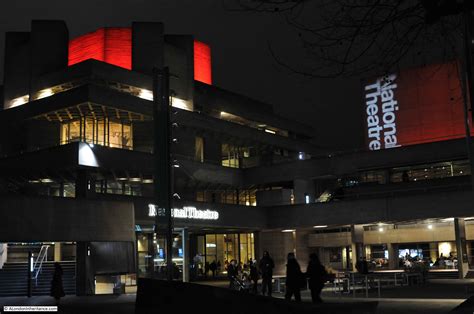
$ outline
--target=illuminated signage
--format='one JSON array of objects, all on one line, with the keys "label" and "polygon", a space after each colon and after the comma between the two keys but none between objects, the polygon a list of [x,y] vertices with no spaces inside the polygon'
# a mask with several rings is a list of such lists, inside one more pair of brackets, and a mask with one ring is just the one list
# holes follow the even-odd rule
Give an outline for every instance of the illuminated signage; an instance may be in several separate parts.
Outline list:
[{"label": "illuminated signage", "polygon": [[[465,137],[465,123],[463,107],[463,97],[459,72],[459,65],[455,61],[451,62],[404,69],[398,73],[385,76],[381,78],[368,80],[363,85],[363,102],[366,149],[375,150],[455,139]],[[474,134],[473,127],[470,133]]]},{"label": "illuminated signage", "polygon": [[395,83],[397,76],[393,74],[377,80],[373,83],[366,86],[365,87],[366,96],[365,94],[367,121],[367,132],[370,150],[378,150],[382,148],[391,148],[400,146],[397,140],[397,136],[396,113],[399,109],[398,103],[395,97],[395,91],[397,87]]},{"label": "illuminated signage", "polygon": [[[204,210],[199,210],[195,207],[191,206],[185,206],[182,208],[173,208],[171,213],[174,218],[190,219],[209,220],[217,220],[219,217],[219,213],[216,211],[212,211],[208,209]],[[165,216],[165,208],[160,208],[153,204],[149,204],[148,207],[149,210],[148,215],[149,217],[160,216]]]}]

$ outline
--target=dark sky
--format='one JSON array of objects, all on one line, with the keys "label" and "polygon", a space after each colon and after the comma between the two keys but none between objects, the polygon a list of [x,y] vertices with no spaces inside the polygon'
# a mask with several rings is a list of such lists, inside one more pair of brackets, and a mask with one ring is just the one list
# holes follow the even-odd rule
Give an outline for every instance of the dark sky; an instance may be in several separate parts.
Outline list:
[{"label": "dark sky", "polygon": [[[166,33],[187,34],[194,34],[195,38],[210,44],[212,49],[213,81],[214,85],[273,104],[276,112],[281,115],[313,126],[317,130],[316,139],[321,146],[336,147],[346,149],[352,149],[360,146],[362,136],[360,82],[355,79],[320,79],[306,80],[278,67],[268,50],[267,43],[271,43],[284,58],[297,60],[301,55],[293,31],[279,15],[243,12],[232,12],[224,8],[222,0],[85,0],[77,1],[55,0],[20,0],[16,1],[0,1],[0,60],[3,60],[4,32],[9,31],[29,31],[31,19],[58,19],[66,21],[71,38],[104,26],[130,26],[131,21],[159,21],[164,23]],[[3,63],[0,70],[3,74]]]}]

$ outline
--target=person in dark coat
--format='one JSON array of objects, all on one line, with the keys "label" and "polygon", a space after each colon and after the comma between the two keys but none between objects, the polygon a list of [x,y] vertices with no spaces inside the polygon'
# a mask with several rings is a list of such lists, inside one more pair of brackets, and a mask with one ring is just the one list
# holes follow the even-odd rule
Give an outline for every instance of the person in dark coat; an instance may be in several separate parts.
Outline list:
[{"label": "person in dark coat", "polygon": [[369,272],[368,267],[368,263],[365,257],[361,257],[359,261],[356,263],[356,267],[357,271],[361,274],[368,274]]},{"label": "person in dark coat", "polygon": [[309,278],[309,288],[311,292],[312,302],[315,303],[321,303],[323,302],[320,296],[322,290],[326,281],[327,276],[327,272],[325,268],[321,263],[318,257],[315,253],[309,255],[310,260],[307,269],[306,273],[306,277]]},{"label": "person in dark coat", "polygon": [[57,306],[60,302],[60,298],[65,296],[65,294],[62,281],[63,271],[61,266],[57,261],[54,265],[54,271],[53,278],[51,282],[51,288],[50,295],[55,298]]},{"label": "person in dark coat", "polygon": [[295,254],[291,252],[292,253],[288,253],[286,269],[286,282],[285,284],[286,288],[285,299],[290,301],[294,294],[295,301],[300,302],[301,300],[301,296],[300,291],[302,284],[305,279],[301,271],[300,266],[298,262],[295,257]]},{"label": "person in dark coat", "polygon": [[250,270],[249,277],[250,281],[253,283],[252,288],[252,293],[257,294],[258,294],[257,288],[258,284],[259,274],[257,267],[257,264],[256,259],[255,261],[251,261],[249,262],[250,266]]},{"label": "person in dark coat", "polygon": [[259,268],[261,273],[262,279],[262,295],[266,295],[265,294],[268,289],[268,296],[272,296],[272,282],[274,263],[273,259],[270,256],[268,251],[264,251],[263,256],[259,263]]},{"label": "person in dark coat", "polygon": [[209,266],[209,268],[212,274],[213,278],[215,278],[217,269],[217,265],[216,261],[213,261]]},{"label": "person in dark coat", "polygon": [[231,289],[235,289],[235,278],[237,278],[238,274],[238,268],[237,270],[236,260],[231,260],[227,268],[227,274],[229,281],[229,288]]}]

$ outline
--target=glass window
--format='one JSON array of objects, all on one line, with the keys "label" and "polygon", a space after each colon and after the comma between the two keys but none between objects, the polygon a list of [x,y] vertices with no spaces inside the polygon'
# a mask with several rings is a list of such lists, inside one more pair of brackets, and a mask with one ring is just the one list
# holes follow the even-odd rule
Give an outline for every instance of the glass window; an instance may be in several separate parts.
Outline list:
[{"label": "glass window", "polygon": [[120,122],[111,121],[108,119],[94,119],[86,118],[68,122],[61,124],[60,135],[60,144],[65,144],[78,141],[118,148],[131,149],[133,148],[133,130],[131,124],[128,124]]}]

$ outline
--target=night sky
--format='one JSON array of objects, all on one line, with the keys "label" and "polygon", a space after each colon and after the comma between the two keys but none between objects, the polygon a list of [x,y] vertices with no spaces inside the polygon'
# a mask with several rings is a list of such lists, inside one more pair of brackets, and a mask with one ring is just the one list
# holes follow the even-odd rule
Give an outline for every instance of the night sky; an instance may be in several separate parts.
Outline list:
[{"label": "night sky", "polygon": [[[273,104],[277,114],[311,125],[316,129],[316,143],[323,147],[340,150],[353,149],[361,146],[363,135],[360,84],[360,79],[305,79],[280,68],[270,54],[267,45],[271,43],[282,57],[288,60],[298,60],[301,56],[296,34],[279,15],[247,12],[233,12],[226,9],[222,0],[87,0],[75,1],[53,0],[0,1],[0,60],[3,60],[4,35],[5,31],[29,31],[31,19],[57,19],[66,21],[71,38],[104,26],[130,26],[131,21],[155,21],[165,23],[165,33],[186,34],[194,34],[195,38],[210,44],[212,49],[213,82],[216,86]],[[0,68],[0,77],[3,82],[3,61]]]}]

